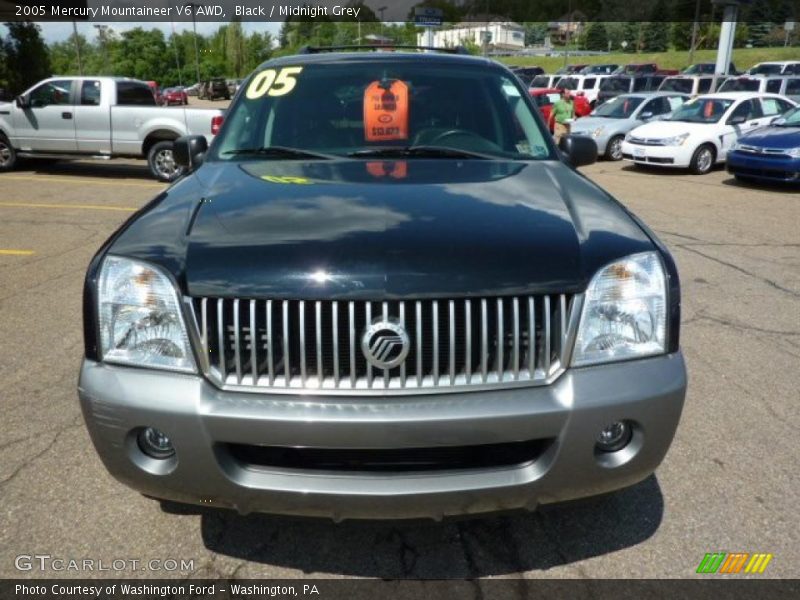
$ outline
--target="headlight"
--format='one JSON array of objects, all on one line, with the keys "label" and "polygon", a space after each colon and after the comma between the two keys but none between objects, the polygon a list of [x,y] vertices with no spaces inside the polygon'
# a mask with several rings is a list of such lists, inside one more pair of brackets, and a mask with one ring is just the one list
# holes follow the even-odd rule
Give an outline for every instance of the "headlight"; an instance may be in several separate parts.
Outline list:
[{"label": "headlight", "polygon": [[649,252],[630,256],[604,267],[592,278],[586,293],[572,361],[573,366],[579,366],[663,354],[666,350],[666,276],[658,253]]},{"label": "headlight", "polygon": [[800,158],[800,147],[799,147],[788,149],[786,153],[790,156],[797,158]]},{"label": "headlight", "polygon": [[668,138],[662,140],[663,144],[667,146],[681,146],[688,138],[690,134],[688,132],[683,134],[679,135]]},{"label": "headlight", "polygon": [[741,143],[737,141],[738,142],[734,142],[731,147],[731,151],[733,151],[740,150],[742,145]]},{"label": "headlight", "polygon": [[98,302],[101,354],[103,361],[173,370],[195,372],[195,363],[176,291],[169,278],[158,269],[145,263],[120,257],[108,256],[104,260],[99,279]]}]

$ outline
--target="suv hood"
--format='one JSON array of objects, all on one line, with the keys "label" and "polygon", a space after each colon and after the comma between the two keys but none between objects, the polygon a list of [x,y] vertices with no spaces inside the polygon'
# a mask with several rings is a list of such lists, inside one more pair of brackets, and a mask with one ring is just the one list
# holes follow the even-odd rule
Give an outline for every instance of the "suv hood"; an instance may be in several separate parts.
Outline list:
[{"label": "suv hood", "polygon": [[624,209],[594,184],[556,161],[526,162],[431,160],[387,161],[260,161],[237,163],[211,162],[167,192],[161,204],[134,221],[114,244],[110,251],[164,263],[192,296],[217,296],[307,298],[374,298],[558,292],[580,291],[598,268],[620,256],[652,249],[653,243]]}]

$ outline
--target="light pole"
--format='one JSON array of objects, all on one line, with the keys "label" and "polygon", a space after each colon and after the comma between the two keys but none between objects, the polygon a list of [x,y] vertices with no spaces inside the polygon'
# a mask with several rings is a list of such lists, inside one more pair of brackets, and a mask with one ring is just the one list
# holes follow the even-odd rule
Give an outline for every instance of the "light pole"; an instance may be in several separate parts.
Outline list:
[{"label": "light pole", "polygon": [[100,40],[103,51],[103,66],[104,74],[107,74],[108,68],[108,56],[106,39],[107,33],[109,26],[100,24],[95,24],[94,26],[98,32],[98,36]]},{"label": "light pole", "polygon": [[73,26],[76,51],[79,70],[79,75],[83,75],[82,61],[81,58],[80,42],[78,37],[78,33],[77,26],[75,21],[72,22]]},{"label": "light pole", "polygon": [[194,38],[194,46],[195,54],[196,72],[197,82],[200,82],[199,54],[197,39],[196,20],[196,14],[195,16],[196,9],[200,7],[201,5],[191,2],[187,2],[189,3],[184,4],[184,7],[189,7],[191,10]]},{"label": "light pole", "polygon": [[380,13],[380,34],[381,38],[383,37],[384,17],[384,11],[389,7],[385,6],[380,7],[376,10]]}]

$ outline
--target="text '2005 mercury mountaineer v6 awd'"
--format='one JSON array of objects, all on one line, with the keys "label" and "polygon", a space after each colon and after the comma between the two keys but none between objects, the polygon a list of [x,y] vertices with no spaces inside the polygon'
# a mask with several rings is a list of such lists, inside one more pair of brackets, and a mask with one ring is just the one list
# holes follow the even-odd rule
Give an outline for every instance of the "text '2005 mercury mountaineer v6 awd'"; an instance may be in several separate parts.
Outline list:
[{"label": "text '2005 mercury mountaineer v6 awd'", "polygon": [[593,140],[570,135],[556,148],[525,90],[509,70],[488,60],[448,53],[335,53],[313,49],[264,63],[242,86],[210,148],[202,137],[184,137],[175,144],[176,159],[188,173],[133,216],[105,244],[89,265],[84,295],[85,353],[78,390],[90,436],[107,469],[119,480],[149,496],[239,510],[326,516],[334,519],[434,517],[524,508],[615,490],[642,480],[657,468],[674,437],[685,395],[686,372],[679,346],[679,284],[674,261],[660,241],[622,205],[574,169],[597,158]]}]

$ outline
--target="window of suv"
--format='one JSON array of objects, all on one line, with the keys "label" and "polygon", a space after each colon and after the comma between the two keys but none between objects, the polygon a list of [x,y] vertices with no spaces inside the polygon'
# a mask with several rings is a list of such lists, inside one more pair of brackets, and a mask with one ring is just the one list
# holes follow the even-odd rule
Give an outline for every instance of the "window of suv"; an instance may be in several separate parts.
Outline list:
[{"label": "window of suv", "polygon": [[150,87],[146,84],[133,81],[117,81],[117,104],[124,106],[156,106],[156,100]]},{"label": "window of suv", "polygon": [[790,96],[796,96],[800,95],[800,78],[793,79],[788,79],[786,84],[785,95]]},{"label": "window of suv", "polygon": [[580,89],[580,79],[575,77],[564,77],[557,83],[555,87],[559,89],[576,90]]},{"label": "window of suv", "polygon": [[694,80],[689,78],[669,77],[662,82],[659,88],[660,91],[670,91],[691,94],[693,89]]},{"label": "window of suv", "polygon": [[713,79],[712,77],[703,77],[698,79],[698,93],[709,93]]},{"label": "window of suv", "polygon": [[[327,155],[363,157],[405,152],[407,156],[445,156],[444,150],[463,152],[465,158],[497,158],[526,160],[553,158],[549,133],[539,124],[525,90],[515,77],[497,69],[456,64],[442,65],[425,61],[395,60],[371,60],[270,68],[256,74],[244,84],[245,90],[226,116],[226,126],[211,151],[210,160],[285,157],[286,149]],[[408,154],[416,148],[421,154]]]},{"label": "window of suv", "polygon": [[782,83],[782,79],[771,79],[767,81],[767,82],[765,91],[769,93],[776,93],[776,94],[780,93]]},{"label": "window of suv", "polygon": [[50,106],[51,105],[68,105],[72,104],[71,94],[72,80],[51,80],[39,86],[30,92],[29,97],[30,104],[33,108]]},{"label": "window of suv", "polygon": [[617,76],[607,78],[601,81],[600,86],[600,91],[617,92],[629,92],[631,84],[631,77],[615,77]]},{"label": "window of suv", "polygon": [[532,87],[545,88],[550,87],[550,75],[540,75],[533,78],[529,85]]},{"label": "window of suv", "polygon": [[591,90],[594,89],[596,84],[597,78],[593,77],[589,78],[584,79],[583,85],[583,89],[587,90]]},{"label": "window of suv", "polygon": [[743,91],[755,92],[759,91],[760,83],[760,79],[750,78],[730,78],[723,83],[719,88],[718,92],[745,92]]}]

